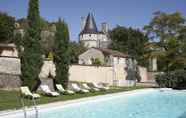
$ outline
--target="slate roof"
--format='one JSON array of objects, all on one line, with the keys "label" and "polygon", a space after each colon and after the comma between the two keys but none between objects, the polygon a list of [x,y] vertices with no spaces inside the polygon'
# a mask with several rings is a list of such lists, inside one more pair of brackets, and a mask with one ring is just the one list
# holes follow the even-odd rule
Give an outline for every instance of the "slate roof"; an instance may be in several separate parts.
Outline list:
[{"label": "slate roof", "polygon": [[95,33],[100,33],[97,28],[96,23],[94,19],[93,14],[89,13],[86,19],[85,27],[84,28],[80,34],[92,33],[97,34]]}]

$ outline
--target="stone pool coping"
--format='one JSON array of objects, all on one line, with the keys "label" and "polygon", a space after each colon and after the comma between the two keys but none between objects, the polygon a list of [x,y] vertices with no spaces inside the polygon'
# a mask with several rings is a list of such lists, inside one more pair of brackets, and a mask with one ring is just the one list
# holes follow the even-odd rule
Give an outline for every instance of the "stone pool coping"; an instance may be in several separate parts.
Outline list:
[{"label": "stone pool coping", "polygon": [[[69,107],[69,106],[81,104],[92,101],[101,101],[101,100],[103,101],[108,99],[112,99],[116,97],[120,97],[122,95],[131,95],[135,94],[136,95],[138,93],[150,91],[157,90],[157,88],[145,88],[143,89],[134,90],[115,93],[103,95],[94,96],[82,98],[71,100],[63,101],[59,101],[51,103],[38,105],[37,106],[38,111],[42,110],[42,112],[49,111],[47,110],[52,110],[60,108]],[[21,113],[23,118],[24,118],[24,114],[23,109],[18,109],[20,110],[12,110],[0,111],[0,118],[16,118],[17,115],[21,115]],[[35,112],[34,108],[30,107],[26,109],[28,115],[31,114],[35,114]]]}]

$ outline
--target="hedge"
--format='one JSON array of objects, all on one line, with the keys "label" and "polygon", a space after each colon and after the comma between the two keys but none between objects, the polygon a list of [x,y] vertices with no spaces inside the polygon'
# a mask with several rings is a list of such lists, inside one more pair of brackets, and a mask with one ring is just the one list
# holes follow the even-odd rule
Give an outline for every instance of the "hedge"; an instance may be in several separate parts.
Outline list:
[{"label": "hedge", "polygon": [[186,89],[186,70],[177,70],[172,72],[161,74],[156,76],[156,80],[157,84],[161,87],[164,87],[176,89]]}]

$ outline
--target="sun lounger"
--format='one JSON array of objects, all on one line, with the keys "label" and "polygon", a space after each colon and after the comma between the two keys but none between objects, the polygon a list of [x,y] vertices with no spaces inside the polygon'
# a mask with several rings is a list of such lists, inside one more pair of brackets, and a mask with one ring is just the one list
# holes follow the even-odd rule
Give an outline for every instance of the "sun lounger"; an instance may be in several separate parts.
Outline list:
[{"label": "sun lounger", "polygon": [[58,91],[64,94],[74,94],[74,92],[70,90],[65,90],[61,84],[56,84],[56,89],[57,87]]},{"label": "sun lounger", "polygon": [[82,84],[82,85],[85,89],[89,90],[100,91],[98,88],[93,88],[95,87],[91,88],[85,83]]},{"label": "sun lounger", "polygon": [[52,92],[47,85],[41,85],[41,89],[44,94],[50,96],[55,96],[53,97],[58,96],[59,96],[59,93],[57,92]]},{"label": "sun lounger", "polygon": [[102,84],[100,84],[100,87],[106,90],[109,90],[110,89],[109,86],[105,86]]},{"label": "sun lounger", "polygon": [[103,85],[99,85],[96,83],[92,83],[94,87],[100,89],[104,90],[108,90],[110,88],[108,87],[104,87]]},{"label": "sun lounger", "polygon": [[32,93],[31,92],[27,86],[22,86],[24,87],[20,87],[21,94],[26,97],[37,98],[41,97],[39,96],[41,95]]},{"label": "sun lounger", "polygon": [[77,92],[79,92],[88,93],[89,91],[90,90],[80,88],[76,83],[72,83],[72,89]]}]

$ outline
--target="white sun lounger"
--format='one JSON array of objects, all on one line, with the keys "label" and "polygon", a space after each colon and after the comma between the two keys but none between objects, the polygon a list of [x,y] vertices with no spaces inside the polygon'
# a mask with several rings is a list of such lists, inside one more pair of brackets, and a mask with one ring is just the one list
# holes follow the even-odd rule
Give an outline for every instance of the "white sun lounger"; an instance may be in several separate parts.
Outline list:
[{"label": "white sun lounger", "polygon": [[44,94],[51,96],[58,96],[61,95],[57,92],[52,92],[47,85],[41,85],[41,90],[42,90]]},{"label": "white sun lounger", "polygon": [[109,86],[103,86],[103,84],[100,84],[100,88],[101,87],[106,90],[109,90],[110,89]]},{"label": "white sun lounger", "polygon": [[110,88],[108,87],[104,87],[103,85],[99,85],[96,83],[92,83],[94,87],[99,89],[108,90]]},{"label": "white sun lounger", "polygon": [[39,96],[41,95],[32,93],[31,92],[27,86],[23,86],[21,87],[20,88],[21,94],[26,97],[37,98],[41,97]]},{"label": "white sun lounger", "polygon": [[59,92],[64,93],[70,94],[74,94],[74,91],[69,90],[65,90],[61,84],[56,84],[56,88],[57,88]]},{"label": "white sun lounger", "polygon": [[88,93],[90,91],[86,89],[81,89],[76,83],[72,83],[72,87],[74,91],[79,92]]},{"label": "white sun lounger", "polygon": [[93,88],[95,87],[91,88],[85,83],[82,84],[82,85],[85,89],[89,90],[100,91],[98,88]]}]

